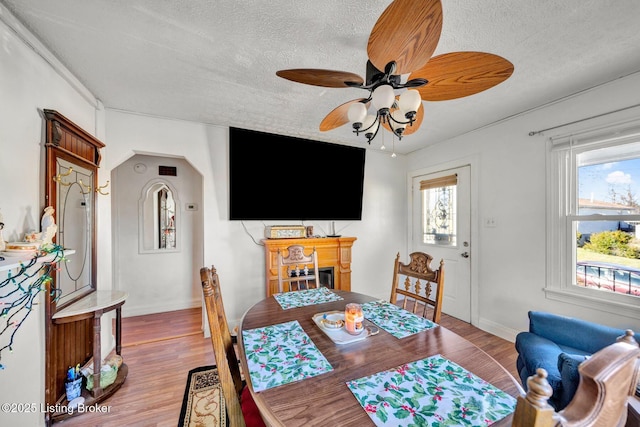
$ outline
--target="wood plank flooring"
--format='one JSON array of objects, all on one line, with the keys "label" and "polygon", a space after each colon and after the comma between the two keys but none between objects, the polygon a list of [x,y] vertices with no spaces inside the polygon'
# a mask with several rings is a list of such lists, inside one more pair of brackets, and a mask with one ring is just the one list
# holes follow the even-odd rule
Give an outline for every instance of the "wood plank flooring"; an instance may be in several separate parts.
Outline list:
[{"label": "wood plank flooring", "polygon": [[[101,403],[101,408],[108,409],[109,413],[87,413],[53,424],[62,427],[118,427],[125,426],[130,427],[177,426],[188,371],[194,368],[215,363],[210,341],[201,332],[202,310],[198,308],[144,316],[130,317],[122,320],[123,347],[122,355],[129,368],[129,374],[121,389],[108,399]],[[513,343],[494,336],[457,319],[443,314],[440,324],[464,337],[489,354],[518,379],[515,364],[517,355]]]}]

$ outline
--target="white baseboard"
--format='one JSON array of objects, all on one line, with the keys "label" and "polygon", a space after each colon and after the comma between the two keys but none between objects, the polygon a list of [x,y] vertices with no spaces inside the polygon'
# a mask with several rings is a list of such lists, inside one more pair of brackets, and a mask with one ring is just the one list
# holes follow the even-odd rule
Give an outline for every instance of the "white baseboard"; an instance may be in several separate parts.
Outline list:
[{"label": "white baseboard", "polygon": [[521,331],[514,330],[503,325],[484,318],[479,318],[478,328],[511,342],[515,342],[516,335]]},{"label": "white baseboard", "polygon": [[140,305],[134,306],[128,305],[126,302],[122,307],[122,314],[123,318],[144,315],[180,310],[194,308],[202,306],[202,301],[198,298],[197,300],[185,301],[179,301],[169,302],[165,304]]}]

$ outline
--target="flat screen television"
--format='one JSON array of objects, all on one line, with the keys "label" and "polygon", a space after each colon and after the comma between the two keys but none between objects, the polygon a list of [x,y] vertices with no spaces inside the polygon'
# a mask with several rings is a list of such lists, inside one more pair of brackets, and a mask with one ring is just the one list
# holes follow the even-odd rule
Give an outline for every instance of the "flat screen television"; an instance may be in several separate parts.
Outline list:
[{"label": "flat screen television", "polygon": [[231,127],[229,137],[230,220],[361,220],[366,149]]}]

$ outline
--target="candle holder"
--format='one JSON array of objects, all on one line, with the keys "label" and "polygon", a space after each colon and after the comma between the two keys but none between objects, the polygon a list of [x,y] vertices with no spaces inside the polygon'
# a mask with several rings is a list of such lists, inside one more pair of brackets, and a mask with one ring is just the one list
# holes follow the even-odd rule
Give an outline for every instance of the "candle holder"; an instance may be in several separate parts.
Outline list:
[{"label": "candle holder", "polygon": [[345,329],[348,333],[353,335],[357,335],[361,334],[364,330],[364,324],[363,326],[364,317],[361,304],[350,303],[345,306]]}]

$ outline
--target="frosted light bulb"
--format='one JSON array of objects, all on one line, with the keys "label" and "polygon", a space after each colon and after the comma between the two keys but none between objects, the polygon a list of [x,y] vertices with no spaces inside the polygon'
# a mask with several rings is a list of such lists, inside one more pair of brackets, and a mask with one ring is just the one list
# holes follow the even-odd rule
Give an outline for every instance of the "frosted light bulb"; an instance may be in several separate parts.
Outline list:
[{"label": "frosted light bulb", "polygon": [[367,114],[367,109],[364,104],[360,102],[356,102],[351,105],[350,106],[347,113],[348,118],[351,123],[363,123],[364,120]]},{"label": "frosted light bulb", "polygon": [[372,102],[375,108],[378,110],[385,108],[389,109],[395,101],[395,97],[393,89],[390,85],[384,85],[380,86],[373,91],[372,98]]},{"label": "frosted light bulb", "polygon": [[362,127],[362,130],[365,130],[370,128],[375,122],[377,118],[375,115],[368,114],[364,119]]},{"label": "frosted light bulb", "polygon": [[400,96],[398,105],[400,110],[402,111],[403,115],[409,112],[416,112],[420,106],[422,100],[419,92],[415,89],[411,89],[406,91]]},{"label": "frosted light bulb", "polygon": [[[389,123],[394,130],[399,129],[403,129],[403,131],[406,126],[406,122],[407,120],[405,117],[403,112],[399,110],[395,110],[391,115],[392,119]],[[402,123],[396,123],[396,121],[400,122]]]}]

